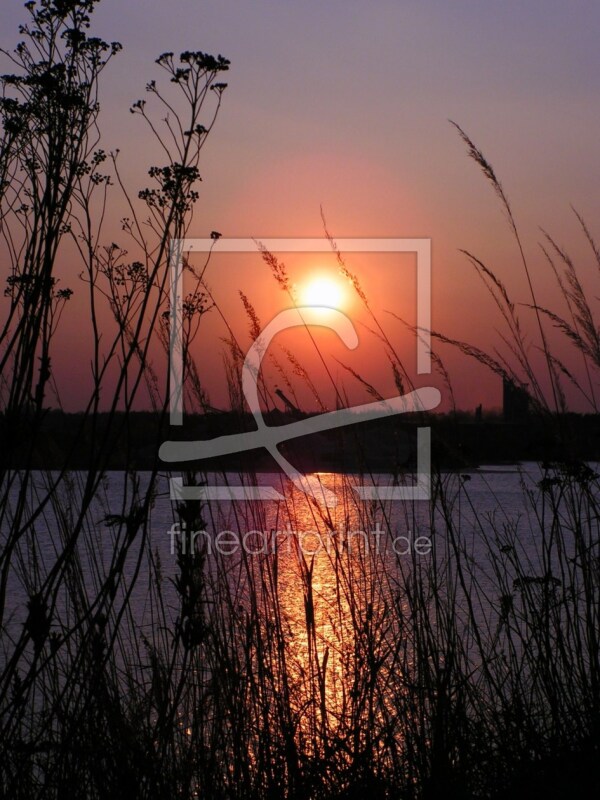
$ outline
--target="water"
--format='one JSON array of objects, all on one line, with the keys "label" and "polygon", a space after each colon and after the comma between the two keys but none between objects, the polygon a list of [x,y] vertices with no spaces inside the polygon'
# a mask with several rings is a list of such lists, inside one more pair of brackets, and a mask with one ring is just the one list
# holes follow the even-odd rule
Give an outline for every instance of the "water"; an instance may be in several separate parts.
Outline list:
[{"label": "water", "polygon": [[[288,635],[291,657],[300,672],[312,647],[321,664],[327,652],[330,696],[336,696],[345,650],[361,623],[393,610],[407,572],[455,557],[448,535],[448,518],[454,520],[461,545],[477,567],[478,592],[490,595],[497,593],[490,564],[490,530],[517,537],[523,558],[530,560],[532,575],[540,571],[541,560],[528,492],[535,492],[542,473],[536,464],[486,469],[442,476],[445,504],[432,512],[429,502],[359,502],[353,487],[359,480],[353,475],[320,474],[320,481],[338,497],[338,505],[331,509],[320,508],[279,474],[262,474],[251,481],[277,488],[286,500],[263,502],[210,502],[202,510],[204,525],[195,530],[182,529],[169,496],[167,475],[159,476],[146,537],[140,530],[129,544],[123,563],[124,579],[116,592],[117,601],[127,598],[128,614],[139,634],[152,639],[156,625],[156,564],[160,564],[160,587],[165,611],[162,623],[175,630],[181,603],[174,584],[178,571],[178,558],[189,558],[199,549],[204,550],[204,577],[217,597],[243,610],[257,593],[264,601],[264,615],[279,613]],[[47,579],[77,524],[77,511],[84,488],[84,473],[72,473],[17,545],[8,584],[4,630],[16,637],[27,616],[27,600]],[[136,483],[124,473],[109,473],[101,482],[86,515],[85,526],[77,541],[78,567],[89,596],[94,597],[127,537],[116,523],[133,497],[143,497],[150,475],[139,473]],[[53,618],[73,627],[85,607],[76,605],[67,591],[60,591]],[[35,475],[28,495],[31,510],[39,504],[55,475]],[[207,475],[208,482],[240,484],[240,475]],[[390,484],[390,476],[380,475],[366,483]]]},{"label": "water", "polygon": [[[405,563],[430,557],[433,538],[445,535],[446,524],[439,509],[433,516],[428,502],[359,502],[352,488],[359,481],[355,475],[320,474],[321,483],[338,495],[339,505],[332,509],[320,508],[278,474],[262,474],[253,477],[260,485],[273,486],[286,496],[284,501],[252,502],[209,502],[202,510],[204,525],[194,532],[176,525],[175,505],[169,498],[167,475],[159,476],[144,549],[158,556],[166,582],[176,574],[176,552],[180,547],[188,554],[202,543],[207,551],[208,563],[227,562],[232,581],[241,580],[249,562],[277,558],[282,590],[290,594],[304,563],[313,565],[316,591],[325,598],[331,593],[334,582],[334,563],[341,551],[365,568],[391,559]],[[483,543],[482,528],[514,529],[528,557],[535,563],[538,558],[531,507],[526,493],[535,491],[542,474],[537,463],[498,468],[492,467],[442,477],[448,508],[464,540],[471,543],[474,559],[483,569],[488,556],[487,544]],[[47,576],[76,525],[79,500],[83,492],[85,473],[73,473],[24,535],[17,550],[8,592],[11,618],[22,623],[26,592],[32,593]],[[96,588],[112,562],[117,541],[117,519],[136,492],[142,498],[150,475],[138,473],[138,487],[121,472],[105,475],[90,506],[78,545],[79,561],[90,589]],[[135,616],[142,626],[147,624],[148,586],[152,582],[150,562],[134,541],[126,561],[126,574],[137,577],[132,599]],[[35,474],[28,494],[30,509],[36,509],[55,475]],[[240,484],[240,475],[207,475],[208,483]],[[380,475],[360,482],[389,485],[392,476]],[[171,592],[169,602],[176,600]]]},{"label": "water", "polygon": [[[169,497],[167,476],[159,477],[146,530],[122,519],[145,498],[149,476],[110,473],[98,485],[78,534],[78,513],[85,490],[85,474],[72,473],[14,545],[8,577],[0,666],[7,666],[28,618],[27,602],[40,588],[60,575],[49,614],[50,632],[60,639],[55,660],[47,659],[29,700],[33,711],[53,715],[64,683],[79,681],[78,659],[88,657],[100,606],[109,616],[100,645],[115,637],[107,665],[124,700],[156,714],[179,684],[175,721],[178,752],[185,752],[189,738],[221,754],[226,740],[234,764],[251,763],[259,776],[280,758],[282,743],[292,741],[306,764],[313,759],[328,771],[333,758],[343,774],[366,752],[382,774],[400,774],[410,785],[417,749],[428,748],[443,687],[456,691],[468,717],[484,723],[488,708],[513,708],[512,681],[520,689],[535,686],[524,716],[544,720],[549,705],[538,678],[540,663],[554,657],[553,670],[569,687],[573,668],[581,670],[577,685],[587,685],[585,656],[575,663],[571,655],[595,623],[594,605],[578,615],[578,604],[592,595],[577,572],[579,560],[599,541],[597,495],[566,476],[554,476],[544,492],[539,484],[544,474],[536,464],[445,474],[435,481],[433,502],[358,502],[355,475],[320,474],[320,481],[339,498],[336,508],[322,508],[277,475],[263,474],[246,480],[275,487],[285,498],[279,502],[207,503],[189,530]],[[53,475],[36,474],[27,492],[27,515],[36,511],[52,483]],[[19,671],[25,674],[33,646],[31,640],[20,656]],[[207,476],[210,482],[241,483],[238,475]],[[67,565],[60,567],[63,552],[74,547]],[[120,576],[118,583],[106,583],[111,570]],[[373,480],[386,486],[392,478],[382,475]],[[160,682],[170,664],[169,685]]]}]

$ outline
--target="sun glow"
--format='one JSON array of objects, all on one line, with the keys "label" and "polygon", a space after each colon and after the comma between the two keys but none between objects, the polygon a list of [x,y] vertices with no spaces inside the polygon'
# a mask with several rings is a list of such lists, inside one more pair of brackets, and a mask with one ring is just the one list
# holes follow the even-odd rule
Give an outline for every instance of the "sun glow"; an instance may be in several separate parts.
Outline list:
[{"label": "sun glow", "polygon": [[318,276],[309,281],[303,288],[301,292],[300,297],[302,304],[308,306],[333,308],[338,309],[344,304],[343,291],[339,284],[334,280],[330,278],[322,276]]}]

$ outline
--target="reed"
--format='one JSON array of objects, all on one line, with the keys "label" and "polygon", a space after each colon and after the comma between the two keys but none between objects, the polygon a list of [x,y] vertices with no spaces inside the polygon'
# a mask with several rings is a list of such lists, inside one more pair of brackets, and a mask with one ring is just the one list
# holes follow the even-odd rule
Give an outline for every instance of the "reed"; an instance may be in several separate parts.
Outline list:
[{"label": "reed", "polygon": [[[2,105],[2,232],[10,263],[7,322],[1,333],[3,443],[0,471],[0,784],[6,797],[282,798],[513,798],[536,792],[559,798],[597,785],[600,712],[598,474],[575,459],[541,465],[538,476],[522,470],[519,514],[496,499],[494,512],[482,513],[469,474],[434,472],[430,502],[405,502],[399,514],[388,502],[358,503],[352,475],[327,476],[340,502],[329,510],[282,483],[283,501],[269,505],[178,502],[170,518],[183,532],[212,532],[193,541],[177,536],[169,560],[155,532],[164,526],[164,477],[158,459],[152,471],[107,474],[109,438],[100,428],[100,407],[110,407],[109,427],[122,424],[143,386],[156,411],[165,415],[167,400],[151,357],[169,338],[166,274],[169,240],[185,235],[196,199],[199,157],[220,105],[227,60],[201,53],[165,54],[157,60],[173,94],[165,94],[157,82],[148,83],[148,100],[132,107],[156,136],[166,164],[150,169],[151,186],[142,190],[123,226],[136,261],[119,245],[100,246],[110,167],[115,189],[126,190],[116,159],[97,148],[97,82],[105,64],[120,48],[87,37],[94,2],[44,2],[26,4],[31,20],[15,57],[22,77],[5,76]],[[492,357],[480,349],[435,332],[436,346],[450,343],[499,374],[531,385],[538,413],[562,436],[563,380],[573,381],[594,408],[599,346],[593,311],[570,256],[546,236],[543,253],[564,295],[566,312],[540,307],[511,206],[489,162],[460,128],[460,134],[500,200],[516,238],[550,380],[551,402],[530,359],[516,305],[503,281],[471,253],[467,255],[493,296],[506,327],[507,355]],[[34,471],[31,451],[17,470],[13,461],[24,427],[38,430],[53,388],[52,357],[56,331],[71,296],[58,287],[60,252],[71,235],[83,262],[93,341],[93,387],[85,415],[93,430],[88,470]],[[191,347],[213,302],[202,270],[186,265],[195,287],[186,299],[183,330],[188,410],[207,410],[208,403]],[[338,252],[339,265],[364,305],[400,392],[413,381],[358,277]],[[328,404],[299,358],[291,351],[273,365],[289,390],[307,389],[321,410]],[[568,337],[585,368],[582,382],[549,350],[548,323]],[[240,376],[242,345],[229,326],[231,406],[243,410]],[[401,555],[392,544],[401,529],[430,537],[431,551]],[[257,531],[234,557],[215,548],[214,533]],[[265,250],[262,254],[281,290],[291,292],[285,265]],[[241,296],[252,338],[261,327],[250,297]],[[100,333],[101,303],[111,310],[115,327]],[[184,475],[187,485],[203,485],[207,476],[197,469]],[[235,482],[253,485],[260,479],[241,467]],[[162,128],[151,110],[152,100],[170,117]],[[355,371],[347,372],[372,395],[379,391]],[[600,266],[596,243],[581,217],[582,230]],[[449,386],[450,377],[438,352],[433,361]],[[260,385],[265,407],[275,403],[266,384]],[[284,533],[288,530],[314,531],[308,540]],[[42,124],[35,98],[44,112],[58,127]],[[337,400],[344,402],[343,390],[332,378]],[[57,157],[35,168],[32,158]],[[396,482],[410,480],[397,469]]]}]

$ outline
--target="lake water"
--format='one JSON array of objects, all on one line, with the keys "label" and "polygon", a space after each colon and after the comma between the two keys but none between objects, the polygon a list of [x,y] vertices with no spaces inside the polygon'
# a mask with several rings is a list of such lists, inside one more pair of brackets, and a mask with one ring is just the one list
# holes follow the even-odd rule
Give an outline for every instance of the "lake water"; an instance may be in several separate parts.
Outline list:
[{"label": "lake water", "polygon": [[[351,610],[348,595],[364,610],[381,604],[396,591],[405,571],[453,558],[461,547],[477,568],[478,591],[494,593],[495,580],[490,561],[490,547],[509,547],[508,538],[518,541],[522,559],[529,559],[531,575],[537,575],[542,566],[537,520],[532,517],[542,471],[536,463],[510,467],[484,467],[476,471],[440,475],[444,499],[433,506],[428,502],[359,501],[353,488],[359,480],[354,476],[321,473],[320,479],[340,500],[334,509],[321,508],[279,474],[260,474],[251,481],[276,488],[286,499],[272,502],[210,502],[202,509],[203,526],[193,531],[177,526],[166,474],[159,477],[146,540],[138,533],[124,562],[125,585],[136,576],[130,597],[132,617],[140,631],[151,635],[155,617],[151,600],[156,562],[160,563],[161,586],[174,627],[179,606],[173,582],[178,571],[177,552],[188,558],[199,547],[206,553],[204,568],[208,581],[226,581],[231,593],[228,600],[246,604],[250,592],[260,590],[276,569],[277,593],[292,636],[299,637],[298,648],[306,647],[307,581],[310,577],[311,611],[323,647],[332,646],[342,634]],[[76,522],[76,512],[83,487],[84,473],[72,473],[16,549],[8,585],[6,622],[13,633],[25,621],[27,598],[51,572]],[[123,473],[107,473],[91,505],[77,547],[79,566],[91,595],[113,564],[117,526],[113,524],[134,492],[143,497],[148,474],[138,474],[138,487]],[[28,497],[31,510],[40,502],[49,476],[35,475]],[[208,481],[240,485],[240,475],[206,476]],[[449,541],[448,520],[452,519],[459,542]],[[378,475],[369,482],[388,485],[392,478]],[[74,609],[66,602],[62,612],[73,622]]]},{"label": "lake water", "polygon": [[[276,554],[291,584],[298,560],[298,548],[306,560],[314,560],[317,570],[325,570],[336,549],[343,548],[346,553],[369,551],[372,559],[392,557],[401,562],[430,557],[433,537],[437,537],[437,548],[445,548],[446,525],[438,503],[433,514],[429,501],[359,501],[352,487],[359,482],[357,476],[319,474],[321,482],[338,496],[338,506],[328,510],[315,504],[280,474],[260,473],[251,482],[276,488],[286,498],[281,501],[207,502],[201,511],[204,524],[198,531],[185,531],[176,523],[175,502],[170,499],[167,475],[158,477],[146,547],[159,555],[165,577],[176,572],[176,551],[178,546],[189,552],[203,542],[210,558],[230,561],[232,572],[245,561]],[[447,509],[445,513],[451,515],[464,541],[472,543],[474,558],[484,569],[488,548],[482,544],[483,530],[514,528],[523,547],[534,563],[538,556],[530,493],[535,493],[543,472],[538,464],[528,463],[516,466],[484,467],[474,471],[441,475]],[[36,585],[57,561],[69,530],[75,526],[79,499],[83,490],[84,473],[72,473],[40,516],[33,523],[23,541],[32,544],[33,554],[23,551],[17,561],[11,595],[15,612],[19,603],[19,584]],[[114,521],[135,492],[143,496],[149,475],[138,472],[139,488],[122,473],[110,472],[105,475],[87,514],[86,531],[79,543],[81,564],[93,585],[109,566],[114,552]],[[44,495],[49,476],[35,475],[27,498],[32,511]],[[140,621],[144,618],[143,588],[149,581],[147,560],[141,559],[136,594]],[[208,483],[240,485],[241,475],[206,475]],[[390,485],[391,476],[377,475],[360,483]],[[133,546],[130,560],[136,561],[139,554]]]},{"label": "lake water", "polygon": [[[501,720],[526,696],[522,719],[544,719],[559,695],[546,692],[539,678],[546,662],[561,679],[560,697],[571,698],[572,686],[587,686],[587,652],[581,644],[595,630],[600,522],[597,481],[577,474],[545,473],[536,463],[440,475],[433,479],[431,501],[359,501],[356,475],[320,474],[318,479],[339,499],[335,508],[320,506],[277,474],[261,474],[244,480],[275,488],[284,498],[278,501],[208,502],[199,509],[171,502],[167,475],[160,476],[153,493],[148,527],[135,525],[130,511],[146,497],[149,474],[108,473],[96,488],[81,530],[74,539],[86,474],[69,474],[37,515],[54,475],[33,474],[26,496],[24,519],[36,515],[13,546],[0,647],[0,667],[9,691],[15,681],[10,671],[37,669],[26,714],[42,723],[62,713],[64,688],[81,686],[93,696],[98,678],[108,674],[126,709],[146,712],[152,725],[167,700],[174,699],[172,730],[177,752],[187,753],[188,743],[221,754],[223,738],[232,759],[215,761],[218,772],[228,764],[255,764],[259,775],[279,761],[284,742],[308,764],[314,761],[327,771],[334,753],[338,769],[351,771],[363,751],[384,774],[396,771],[409,786],[415,779],[415,752],[429,758],[430,737],[450,692],[452,706],[471,730]],[[19,654],[18,642],[28,617],[27,602],[44,583],[51,586],[50,633],[35,661],[33,635]],[[241,475],[204,475],[209,483],[241,484]],[[370,480],[387,486],[392,478],[379,474]],[[11,513],[18,513],[18,493],[15,488]],[[66,713],[79,704],[76,690]],[[64,552],[73,547],[70,558],[61,566]],[[573,719],[567,702],[564,720]],[[120,579],[106,582],[111,570]]]}]

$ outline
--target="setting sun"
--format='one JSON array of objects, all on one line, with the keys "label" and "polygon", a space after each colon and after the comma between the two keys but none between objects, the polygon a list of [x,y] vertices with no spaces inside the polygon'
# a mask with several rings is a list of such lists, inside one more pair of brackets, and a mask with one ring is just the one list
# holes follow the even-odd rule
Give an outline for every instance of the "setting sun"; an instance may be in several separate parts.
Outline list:
[{"label": "setting sun", "polygon": [[300,297],[302,304],[309,306],[317,306],[333,308],[340,308],[343,304],[343,294],[342,289],[336,281],[330,278],[320,276],[312,279],[303,287]]}]

